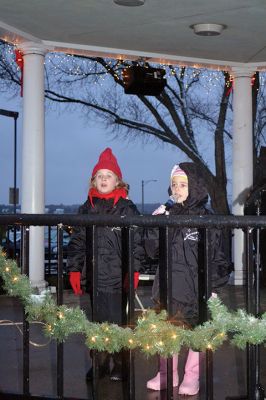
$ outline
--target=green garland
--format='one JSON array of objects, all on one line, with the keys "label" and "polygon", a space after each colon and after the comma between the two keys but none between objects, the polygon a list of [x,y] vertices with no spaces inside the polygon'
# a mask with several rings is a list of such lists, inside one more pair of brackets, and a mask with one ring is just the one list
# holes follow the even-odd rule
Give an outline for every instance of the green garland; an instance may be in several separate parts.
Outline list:
[{"label": "green garland", "polygon": [[247,343],[254,344],[263,344],[266,340],[266,312],[258,319],[240,309],[235,312],[229,312],[218,297],[209,299],[208,304],[212,319],[191,330],[173,324],[167,320],[167,314],[164,310],[158,314],[151,310],[145,312],[139,317],[135,328],[124,328],[114,324],[104,323],[91,323],[80,308],[71,308],[64,305],[58,307],[49,292],[40,296],[34,294],[27,276],[21,274],[16,262],[6,258],[5,253],[0,252],[0,274],[3,279],[5,289],[10,296],[16,296],[20,298],[25,308],[28,322],[39,321],[44,322],[44,332],[47,337],[62,341],[66,340],[69,335],[77,333],[85,334],[87,348],[111,353],[126,349],[134,349],[138,348],[147,355],[159,354],[163,356],[171,356],[180,351],[181,346],[186,346],[195,350],[202,351],[209,349],[215,351],[230,336],[230,342],[239,348],[244,349]]}]

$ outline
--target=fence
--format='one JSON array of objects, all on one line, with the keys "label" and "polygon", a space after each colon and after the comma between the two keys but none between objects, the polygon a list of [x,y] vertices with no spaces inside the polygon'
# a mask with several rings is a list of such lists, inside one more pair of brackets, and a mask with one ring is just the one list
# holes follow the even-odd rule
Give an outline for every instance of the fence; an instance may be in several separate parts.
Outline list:
[{"label": "fence", "polygon": [[[90,229],[93,235],[92,248],[93,288],[97,288],[97,228],[104,226],[117,227],[121,228],[123,265],[129,277],[128,306],[126,321],[128,325],[134,322],[134,293],[133,281],[134,267],[131,255],[134,238],[134,231],[131,227],[153,227],[159,229],[160,249],[159,265],[164,266],[160,270],[160,300],[166,310],[170,311],[171,297],[171,277],[170,236],[171,228],[176,227],[196,228],[200,231],[199,256],[199,306],[200,322],[205,322],[208,318],[207,300],[211,294],[210,248],[209,237],[211,228],[226,229],[240,229],[244,230],[245,243],[246,311],[260,317],[260,280],[259,245],[254,258],[253,236],[256,231],[257,243],[259,243],[260,228],[266,228],[266,217],[248,216],[239,217],[210,215],[206,216],[170,216],[145,216],[123,217],[80,215],[59,215],[22,214],[18,215],[0,215],[0,225],[12,225],[22,227],[21,258],[20,263],[22,272],[28,275],[29,267],[29,226],[57,226],[58,238],[57,302],[60,306],[63,301],[63,226],[81,226]],[[247,400],[264,399],[264,391],[259,382],[260,363],[259,356],[259,346],[247,345]],[[30,391],[29,368],[29,325],[24,315],[23,326],[24,342],[23,359],[23,393],[19,394],[11,393],[1,393],[1,399],[36,399],[41,397],[31,395]],[[127,379],[125,383],[125,399],[135,400],[134,360],[134,351],[127,351]],[[53,399],[66,399],[64,393],[63,370],[64,366],[63,343],[57,343],[57,394]],[[207,350],[205,366],[205,400],[213,400],[212,351]],[[92,385],[93,399],[98,400],[98,367],[97,356],[94,356]],[[168,383],[172,382],[172,364],[169,358],[168,365]],[[168,384],[167,399],[172,399],[172,387]],[[95,289],[93,291],[93,304],[97,302]]]}]

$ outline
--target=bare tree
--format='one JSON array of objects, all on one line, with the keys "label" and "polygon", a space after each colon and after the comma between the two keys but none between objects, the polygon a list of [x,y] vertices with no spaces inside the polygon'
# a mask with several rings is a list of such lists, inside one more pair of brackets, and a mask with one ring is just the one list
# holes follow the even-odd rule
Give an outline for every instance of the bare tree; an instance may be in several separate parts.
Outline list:
[{"label": "bare tree", "polygon": [[[219,73],[221,80],[217,80],[217,71],[213,79],[217,87],[206,88],[206,79],[210,79],[212,73],[205,70],[195,70],[165,66],[167,73],[167,85],[164,91],[158,96],[132,96],[124,95],[123,91],[124,85],[122,75],[123,68],[129,67],[130,63],[99,58],[90,58],[77,56],[63,62],[60,56],[51,59],[49,73],[54,67],[54,71],[50,76],[50,81],[46,93],[49,99],[57,102],[83,106],[84,112],[93,112],[100,121],[105,123],[113,134],[120,135],[125,135],[129,138],[133,136],[144,139],[153,138],[177,147],[199,166],[206,180],[214,210],[220,213],[228,213],[226,165],[225,142],[231,139],[230,130],[230,123],[226,118],[230,103],[230,88],[232,83],[229,74],[225,72]],[[208,150],[208,155],[202,156],[201,144],[207,140],[214,153],[213,160]],[[101,91],[92,88],[97,85],[102,84]],[[209,168],[208,162],[214,166]]]},{"label": "bare tree", "polygon": [[[125,61],[69,55],[56,53],[46,56],[46,96],[52,106],[59,104],[73,108],[79,107],[85,116],[93,117],[107,126],[111,134],[119,136],[123,135],[129,139],[155,140],[170,144],[181,150],[190,160],[196,163],[204,176],[210,194],[212,208],[217,212],[223,214],[229,213],[229,208],[227,196],[226,147],[231,141],[231,114],[232,110],[231,99],[232,80],[227,72],[221,72],[170,66],[164,66],[167,77],[167,85],[159,96],[125,95],[122,71],[133,63]],[[0,88],[15,95],[19,91],[20,79],[20,71],[17,66],[12,55],[12,50],[9,45],[2,43],[2,55],[6,51],[7,56],[0,59]]]}]

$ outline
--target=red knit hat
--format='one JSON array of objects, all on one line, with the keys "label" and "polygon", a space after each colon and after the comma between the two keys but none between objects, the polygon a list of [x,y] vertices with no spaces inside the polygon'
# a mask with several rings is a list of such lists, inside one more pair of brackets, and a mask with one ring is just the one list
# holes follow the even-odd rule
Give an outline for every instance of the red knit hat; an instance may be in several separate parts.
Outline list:
[{"label": "red knit hat", "polygon": [[116,174],[118,178],[122,179],[122,174],[116,158],[113,154],[111,148],[107,148],[100,154],[98,163],[95,166],[92,173],[92,177],[96,176],[97,171],[101,169],[107,169],[111,171],[115,174]]}]

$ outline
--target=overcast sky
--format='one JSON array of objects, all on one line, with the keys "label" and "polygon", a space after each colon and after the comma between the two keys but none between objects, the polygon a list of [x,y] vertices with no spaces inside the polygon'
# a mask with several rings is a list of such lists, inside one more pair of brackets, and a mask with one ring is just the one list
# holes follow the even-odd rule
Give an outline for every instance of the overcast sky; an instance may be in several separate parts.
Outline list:
[{"label": "overcast sky", "polygon": [[[71,113],[58,113],[54,111],[47,111],[46,117],[46,204],[81,204],[86,200],[89,180],[93,167],[96,163],[100,152],[107,147],[111,147],[118,160],[125,181],[130,184],[130,198],[136,203],[141,203],[141,181],[157,180],[157,182],[146,182],[144,187],[145,203],[165,202],[167,198],[167,192],[170,172],[173,165],[178,162],[187,161],[187,158],[172,146],[155,143],[143,145],[138,142],[128,143],[123,140],[113,140],[106,131],[91,122],[86,122],[78,111]],[[8,197],[9,187],[13,187],[14,177],[14,146],[14,119],[0,116],[0,133],[1,137],[0,158],[1,183],[0,188],[0,204],[8,204]],[[8,101],[1,95],[0,102],[0,108],[19,112],[18,128],[17,186],[21,189],[21,151],[22,129],[22,100],[18,98],[12,101]]]}]

